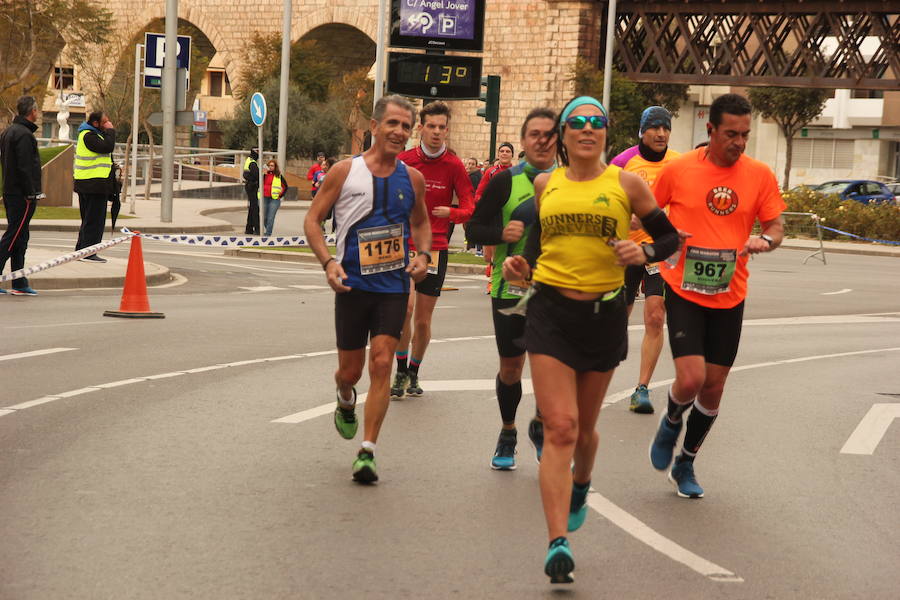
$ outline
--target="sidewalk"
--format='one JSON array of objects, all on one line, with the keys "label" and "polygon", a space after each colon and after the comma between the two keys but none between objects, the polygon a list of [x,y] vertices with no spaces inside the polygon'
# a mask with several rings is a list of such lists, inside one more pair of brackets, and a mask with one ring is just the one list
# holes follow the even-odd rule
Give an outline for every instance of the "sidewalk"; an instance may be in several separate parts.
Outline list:
[{"label": "sidewalk", "polygon": [[[191,234],[234,234],[234,227],[230,222],[217,218],[215,214],[227,211],[246,211],[246,200],[215,200],[184,198],[174,198],[171,223],[163,223],[160,216],[160,200],[151,198],[148,202],[139,198],[135,204],[135,218],[117,220],[117,229],[123,227],[148,233]],[[107,256],[109,263],[72,262],[40,272],[29,277],[33,287],[38,290],[110,287],[121,287],[124,283],[126,260]],[[900,246],[838,241],[824,241],[826,260],[829,254],[852,254],[878,256],[900,257]],[[228,255],[300,262],[315,260],[312,256],[294,252],[264,251],[249,249],[222,249]],[[55,248],[43,248],[33,242],[27,253],[26,266],[32,266],[66,254],[66,250]],[[31,231],[56,231],[77,232],[79,224],[78,220],[38,220],[31,223]],[[148,285],[160,285],[172,280],[168,267],[144,261]],[[811,254],[819,248],[817,240],[787,239],[781,246],[786,249],[805,250]],[[449,272],[479,274],[484,272],[483,265],[450,265]],[[308,207],[310,202],[294,201],[281,208],[299,209]],[[130,216],[130,201],[123,202],[120,216]],[[108,229],[103,239],[109,239]],[[8,288],[8,282],[1,286]]]}]

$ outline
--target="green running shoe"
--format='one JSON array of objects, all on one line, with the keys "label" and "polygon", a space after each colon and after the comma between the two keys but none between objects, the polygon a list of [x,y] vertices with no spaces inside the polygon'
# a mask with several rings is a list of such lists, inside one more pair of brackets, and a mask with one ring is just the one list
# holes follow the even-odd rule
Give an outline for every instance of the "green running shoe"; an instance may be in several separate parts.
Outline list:
[{"label": "green running shoe", "polygon": [[390,389],[390,396],[392,400],[398,400],[403,398],[406,392],[406,387],[409,381],[409,377],[407,372],[402,372],[398,371],[395,375],[393,384]]},{"label": "green running shoe", "polygon": [[590,489],[589,481],[584,488],[577,485],[573,482],[573,486],[570,503],[570,509],[567,526],[567,531],[573,532],[580,528],[584,522],[586,518],[588,508],[586,504],[587,495]]},{"label": "green running shoe", "polygon": [[418,378],[418,374],[414,372],[409,372],[408,375],[409,379],[409,383],[406,390],[406,394],[411,397],[419,397],[423,395],[423,389],[419,385]]},{"label": "green running shoe", "polygon": [[370,484],[378,481],[374,456],[370,451],[361,448],[353,464],[352,475],[354,481],[365,484]]},{"label": "green running shoe", "polygon": [[629,409],[633,412],[640,414],[654,414],[654,408],[650,400],[647,385],[640,384],[631,396]]},{"label": "green running shoe", "polygon": [[355,388],[353,388],[353,401],[354,407],[349,409],[341,407],[340,398],[340,392],[338,392],[338,399],[337,406],[334,413],[334,420],[335,426],[339,434],[345,439],[353,439],[357,433],[358,427],[358,421],[355,414],[355,407],[357,395]]},{"label": "green running shoe", "polygon": [[544,567],[545,574],[550,577],[550,582],[554,584],[564,584],[573,583],[574,579],[572,575],[574,568],[574,559],[571,552],[568,541],[565,537],[558,537],[550,543]]}]

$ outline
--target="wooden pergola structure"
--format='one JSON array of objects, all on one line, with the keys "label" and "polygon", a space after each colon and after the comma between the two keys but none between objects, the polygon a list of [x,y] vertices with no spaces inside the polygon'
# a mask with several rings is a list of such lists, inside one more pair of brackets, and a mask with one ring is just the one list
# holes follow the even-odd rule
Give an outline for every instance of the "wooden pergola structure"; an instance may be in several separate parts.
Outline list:
[{"label": "wooden pergola structure", "polygon": [[795,2],[698,0],[643,1],[618,2],[615,29],[614,66],[633,81],[711,85],[772,86],[900,90],[900,1],[867,1],[845,0]]}]

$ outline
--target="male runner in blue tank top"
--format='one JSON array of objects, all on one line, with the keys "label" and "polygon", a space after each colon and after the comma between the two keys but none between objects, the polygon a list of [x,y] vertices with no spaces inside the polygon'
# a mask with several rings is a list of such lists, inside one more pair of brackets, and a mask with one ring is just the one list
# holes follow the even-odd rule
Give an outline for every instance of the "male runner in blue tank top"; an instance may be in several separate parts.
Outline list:
[{"label": "male runner in blue tank top", "polygon": [[[425,278],[430,260],[431,228],[425,205],[425,182],[422,173],[396,160],[410,136],[415,118],[415,108],[400,95],[382,97],[374,108],[370,125],[373,146],[361,155],[339,162],[332,167],[305,217],[304,228],[308,243],[325,270],[328,283],[336,293],[335,320],[339,364],[335,376],[337,388],[337,405],[334,415],[335,426],[343,438],[352,439],[357,432],[355,383],[361,378],[367,341],[370,345],[369,365],[370,387],[366,397],[364,439],[352,469],[353,480],[362,483],[373,483],[378,480],[374,458],[375,444],[389,404],[389,383],[393,359],[405,317],[411,277],[417,282]],[[337,228],[336,256],[332,258],[319,225],[333,207]],[[414,259],[409,258],[410,234],[418,252]]]}]

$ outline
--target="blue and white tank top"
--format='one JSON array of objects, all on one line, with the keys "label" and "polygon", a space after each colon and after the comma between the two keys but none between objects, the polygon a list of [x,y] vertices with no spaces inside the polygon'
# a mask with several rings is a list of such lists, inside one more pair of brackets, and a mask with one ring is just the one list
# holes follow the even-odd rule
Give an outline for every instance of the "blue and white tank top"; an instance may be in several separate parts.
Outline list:
[{"label": "blue and white tank top", "polygon": [[350,169],[334,207],[334,218],[337,224],[337,248],[336,259],[349,277],[343,283],[351,288],[380,293],[405,293],[409,291],[409,276],[405,271],[408,261],[410,230],[409,218],[415,201],[415,195],[406,166],[398,160],[394,172],[386,178],[374,176],[366,165],[362,155],[353,157]]}]

